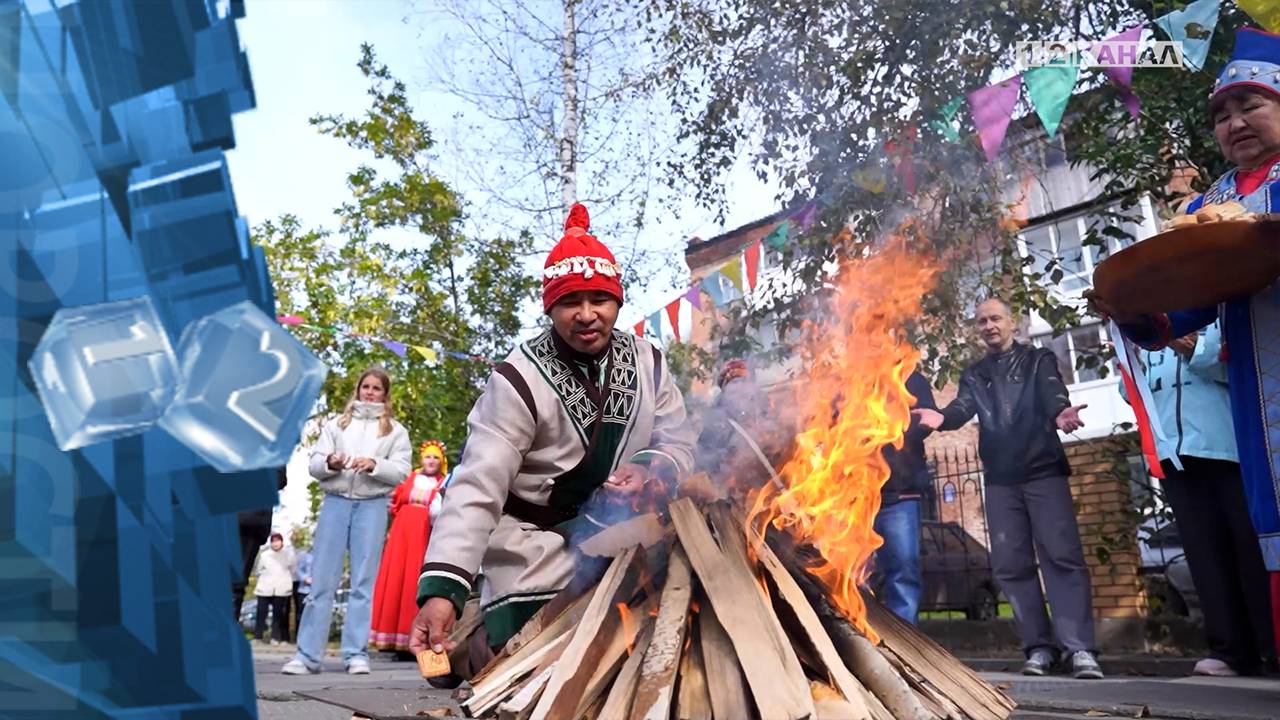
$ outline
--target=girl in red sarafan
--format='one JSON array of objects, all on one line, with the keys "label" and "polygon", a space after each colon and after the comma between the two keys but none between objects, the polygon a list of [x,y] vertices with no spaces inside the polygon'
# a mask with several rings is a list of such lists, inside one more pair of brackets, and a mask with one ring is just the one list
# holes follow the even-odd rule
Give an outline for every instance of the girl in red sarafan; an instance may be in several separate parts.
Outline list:
[{"label": "girl in red sarafan", "polygon": [[379,570],[373,597],[373,614],[370,644],[378,650],[409,652],[409,629],[418,609],[416,601],[418,578],[426,551],[432,522],[440,511],[447,472],[447,463],[444,444],[431,439],[420,446],[420,468],[413,471],[394,491],[389,508],[393,521]]}]

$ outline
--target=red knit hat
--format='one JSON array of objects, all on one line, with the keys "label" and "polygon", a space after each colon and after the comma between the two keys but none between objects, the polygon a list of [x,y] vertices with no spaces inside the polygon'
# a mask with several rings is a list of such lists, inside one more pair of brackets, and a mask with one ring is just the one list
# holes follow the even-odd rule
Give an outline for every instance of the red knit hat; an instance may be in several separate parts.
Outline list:
[{"label": "red knit hat", "polygon": [[543,284],[544,311],[548,312],[559,299],[571,293],[582,291],[602,291],[614,296],[619,302],[623,303],[623,291],[621,283],[621,267],[607,247],[596,238],[589,234],[589,215],[586,207],[576,202],[571,208],[565,223],[565,233],[549,254],[544,265]]}]

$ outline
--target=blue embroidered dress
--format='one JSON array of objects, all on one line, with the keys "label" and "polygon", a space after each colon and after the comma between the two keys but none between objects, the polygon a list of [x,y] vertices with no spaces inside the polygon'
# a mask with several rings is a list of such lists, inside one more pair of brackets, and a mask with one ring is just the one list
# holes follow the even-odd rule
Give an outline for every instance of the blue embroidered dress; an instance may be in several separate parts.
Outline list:
[{"label": "blue embroidered dress", "polygon": [[[1229,389],[1236,437],[1252,522],[1259,536],[1267,569],[1273,572],[1280,571],[1280,282],[1249,297],[1235,299],[1214,307],[1169,313],[1138,325],[1122,328],[1127,336],[1150,349],[1158,349],[1172,340],[1219,321],[1226,348]],[[1280,36],[1251,29],[1240,30],[1233,58],[1221,74],[1214,96],[1239,85],[1280,95]],[[1258,189],[1242,195],[1237,188],[1237,170],[1224,174],[1205,193],[1188,206],[1187,213],[1194,213],[1205,205],[1236,201],[1255,214],[1280,211],[1280,162],[1276,162]]]}]

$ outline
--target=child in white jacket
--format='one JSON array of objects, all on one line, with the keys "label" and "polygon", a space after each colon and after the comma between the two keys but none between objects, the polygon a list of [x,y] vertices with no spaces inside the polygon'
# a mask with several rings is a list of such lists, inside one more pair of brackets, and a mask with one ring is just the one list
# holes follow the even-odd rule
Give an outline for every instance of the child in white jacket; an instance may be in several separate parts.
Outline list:
[{"label": "child in white jacket", "polygon": [[292,549],[285,547],[282,534],[276,532],[271,534],[269,544],[260,551],[257,559],[255,594],[257,601],[255,624],[255,639],[260,641],[264,638],[268,608],[272,617],[271,644],[277,645],[288,640],[288,607],[292,592],[292,578],[295,567],[295,558]]},{"label": "child in white jacket", "polygon": [[344,556],[350,551],[350,586],[340,648],[348,674],[367,674],[369,670],[367,644],[371,620],[371,598],[386,535],[388,496],[411,470],[412,451],[405,428],[395,420],[390,398],[391,380],[383,370],[375,368],[363,372],[342,415],[326,423],[311,454],[309,469],[325,493],[315,530],[311,594],[299,627],[297,655],[282,668],[283,673],[299,675],[319,672],[332,617],[335,593],[341,580]]}]

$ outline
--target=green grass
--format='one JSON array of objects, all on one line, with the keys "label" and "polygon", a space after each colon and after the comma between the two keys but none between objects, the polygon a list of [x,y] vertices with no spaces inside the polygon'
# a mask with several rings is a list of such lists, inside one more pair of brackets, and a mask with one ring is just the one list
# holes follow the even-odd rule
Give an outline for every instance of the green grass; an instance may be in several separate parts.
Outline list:
[{"label": "green grass", "polygon": [[[936,610],[934,611],[921,611],[919,615],[920,619],[939,620],[965,620],[965,615],[963,611]],[[998,605],[997,612],[997,617],[1012,619],[1013,615],[1012,609],[1010,604],[1006,602],[1002,602]]]}]

